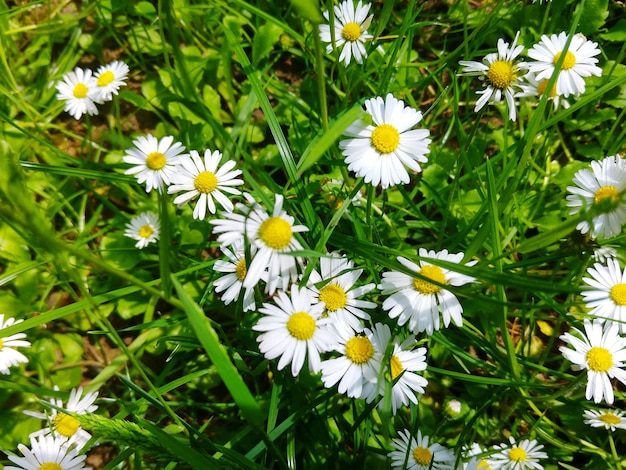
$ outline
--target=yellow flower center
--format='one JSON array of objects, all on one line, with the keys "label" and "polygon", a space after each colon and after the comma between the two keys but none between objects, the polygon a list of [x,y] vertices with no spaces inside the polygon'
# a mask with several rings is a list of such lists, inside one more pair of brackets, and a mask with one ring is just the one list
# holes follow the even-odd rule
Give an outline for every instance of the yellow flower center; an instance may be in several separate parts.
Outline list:
[{"label": "yellow flower center", "polygon": [[497,60],[491,64],[487,73],[487,78],[490,84],[496,88],[501,89],[507,89],[514,81],[517,78],[513,67],[513,63],[509,61]]},{"label": "yellow flower center", "polygon": [[[443,272],[438,266],[429,265],[422,267],[419,273],[423,276],[446,286],[447,281]],[[432,295],[441,291],[441,287],[418,278],[413,279],[414,287],[416,291],[424,295]]]},{"label": "yellow flower center", "polygon": [[391,358],[390,362],[391,376],[392,380],[395,380],[402,372],[404,370],[403,365],[401,361],[397,356],[393,355]]},{"label": "yellow flower center", "polygon": [[305,312],[297,312],[291,315],[287,323],[287,328],[291,336],[301,341],[305,341],[311,339],[314,335],[316,323],[312,316]]},{"label": "yellow flower center", "polygon": [[245,278],[247,274],[247,267],[245,258],[241,258],[238,262],[236,266],[235,271],[236,276],[239,281],[243,281]]},{"label": "yellow flower center", "polygon": [[621,418],[612,413],[605,413],[600,416],[599,419],[605,423],[615,425],[619,424],[621,422]]},{"label": "yellow flower center", "polygon": [[491,470],[491,468],[489,464],[486,460],[482,460],[478,463],[477,468],[477,470]]},{"label": "yellow flower center", "polygon": [[115,78],[113,71],[107,70],[98,77],[97,84],[98,86],[103,87],[111,83]]},{"label": "yellow flower center", "polygon": [[619,190],[613,186],[602,186],[595,192],[594,197],[594,203],[598,203],[606,199],[610,199],[614,203],[618,202],[619,198]]},{"label": "yellow flower center", "polygon": [[216,189],[218,184],[218,180],[215,174],[209,171],[203,171],[196,176],[194,180],[194,185],[197,191],[201,193],[210,193]]},{"label": "yellow flower center", "polygon": [[153,234],[154,230],[150,225],[145,225],[139,228],[138,235],[143,238],[148,238]]},{"label": "yellow flower center", "polygon": [[81,99],[85,98],[87,95],[89,90],[87,86],[82,83],[79,83],[75,85],[73,92],[74,97]]},{"label": "yellow flower center", "polygon": [[400,140],[400,134],[396,128],[389,124],[381,124],[374,129],[370,138],[372,146],[381,154],[388,154],[394,151],[399,146]]},{"label": "yellow flower center", "polygon": [[155,171],[160,170],[166,165],[167,161],[165,155],[159,152],[151,152],[146,159],[146,166],[150,169]]},{"label": "yellow flower center", "polygon": [[325,308],[329,311],[333,312],[338,310],[344,308],[347,302],[347,298],[345,292],[343,288],[336,284],[328,284],[320,289],[319,300],[325,304]]},{"label": "yellow flower center", "polygon": [[626,306],[626,284],[620,283],[613,286],[610,291],[610,297],[616,305],[621,306]]},{"label": "yellow flower center", "polygon": [[3,341],[0,337],[0,351],[4,346]]},{"label": "yellow flower center", "polygon": [[514,447],[510,450],[509,455],[509,459],[516,462],[523,462],[525,461],[527,456],[526,452],[523,448],[519,447]]},{"label": "yellow flower center", "polygon": [[[537,86],[537,92],[539,95],[543,95],[545,93],[548,83],[549,80],[545,79],[547,80],[542,80]],[[556,86],[553,86],[553,87],[549,95],[549,97],[553,98],[557,96]]]},{"label": "yellow flower center", "polygon": [[418,446],[413,452],[413,458],[417,464],[428,468],[432,461],[433,455],[429,449],[424,447]]},{"label": "yellow flower center", "polygon": [[79,421],[75,418],[71,416],[64,413],[59,413],[53,420],[53,426],[56,432],[61,435],[65,437],[71,437],[77,432],[80,427]]},{"label": "yellow flower center", "polygon": [[280,217],[271,217],[264,221],[259,228],[259,236],[265,245],[273,249],[278,250],[286,248],[291,241],[293,233],[291,225],[287,221]]},{"label": "yellow flower center", "polygon": [[606,372],[610,370],[613,366],[613,359],[612,355],[606,348],[602,347],[592,347],[588,352],[586,358],[587,364],[589,368],[593,371],[600,372]]},{"label": "yellow flower center", "polygon": [[344,27],[342,31],[342,37],[347,41],[353,42],[359,39],[362,33],[361,28],[359,24],[355,22],[348,22]]},{"label": "yellow flower center", "polygon": [[46,462],[39,466],[37,470],[64,470],[62,466],[57,463],[53,462]]},{"label": "yellow flower center", "polygon": [[370,340],[365,336],[355,336],[346,343],[346,352],[345,354],[348,359],[355,364],[359,365],[367,363],[374,355],[374,348]]},{"label": "yellow flower center", "polygon": [[[561,67],[561,70],[566,70],[570,69],[576,65],[576,58],[574,54],[572,52],[568,51]],[[556,53],[553,59],[553,64],[557,63],[561,56],[562,52]]]}]

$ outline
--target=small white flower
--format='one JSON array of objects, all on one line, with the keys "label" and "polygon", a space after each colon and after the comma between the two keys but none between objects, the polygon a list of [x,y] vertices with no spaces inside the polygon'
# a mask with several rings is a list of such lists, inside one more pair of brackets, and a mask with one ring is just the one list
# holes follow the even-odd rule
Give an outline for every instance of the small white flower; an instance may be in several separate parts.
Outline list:
[{"label": "small white flower", "polygon": [[376,186],[380,183],[383,189],[393,185],[410,182],[410,176],[405,166],[417,173],[421,172],[420,164],[429,161],[425,156],[429,151],[429,129],[410,129],[422,120],[422,113],[410,107],[405,107],[404,102],[388,94],[385,99],[378,97],[365,101],[365,108],[372,120],[371,124],[360,119],[348,127],[344,134],[352,139],[340,141],[339,145],[349,170],[364,178],[364,182]]},{"label": "small white flower", "polygon": [[144,212],[135,217],[126,225],[126,229],[123,235],[138,241],[135,245],[138,249],[142,249],[151,243],[156,243],[159,237],[160,227],[160,222],[157,214],[150,212]]},{"label": "small white flower", "polygon": [[66,102],[64,110],[78,120],[83,114],[98,115],[98,110],[95,103],[98,101],[98,92],[96,79],[92,75],[92,71],[89,69],[84,70],[77,66],[74,70],[69,72],[63,76],[63,81],[57,83],[56,88],[58,92],[57,99]]},{"label": "small white flower", "polygon": [[585,418],[584,423],[594,427],[603,427],[607,430],[614,431],[618,428],[626,430],[626,413],[618,410],[584,410],[584,416]]},{"label": "small white flower", "polygon": [[[27,348],[31,347],[31,343],[23,339],[27,338],[25,333],[18,333],[7,337],[0,337],[0,373],[7,375],[10,373],[9,368],[22,363],[28,363],[28,358],[16,349],[20,347]],[[18,320],[11,318],[4,319],[4,314],[0,314],[0,335],[2,330],[23,321],[22,319]]]},{"label": "small white flower", "polygon": [[271,303],[264,303],[259,312],[264,315],[251,329],[264,332],[257,337],[260,351],[270,360],[281,356],[277,368],[281,371],[286,365],[291,364],[291,372],[294,377],[298,375],[307,358],[309,370],[314,373],[319,372],[321,363],[320,352],[327,351],[336,339],[331,331],[322,327],[325,321],[322,317],[323,307],[319,304],[313,305],[309,290],[292,286],[290,297],[285,292],[279,291],[274,299],[275,305]]},{"label": "small white flower", "polygon": [[469,449],[465,452],[463,454],[465,458],[469,458],[469,461],[465,465],[464,470],[492,470],[491,463],[489,459],[484,455],[486,451],[482,449],[478,443],[473,443]]},{"label": "small white flower", "polygon": [[588,381],[586,391],[586,400],[593,398],[595,403],[600,403],[604,398],[608,404],[612,404],[614,400],[613,388],[610,379],[616,378],[626,386],[626,372],[623,367],[626,359],[626,338],[620,337],[618,333],[619,329],[615,323],[607,322],[603,328],[601,320],[590,321],[585,319],[584,324],[585,334],[574,327],[577,337],[567,332],[560,337],[564,342],[574,346],[573,350],[565,346],[559,348],[565,358],[572,362],[572,370],[587,370]]},{"label": "small white flower", "polygon": [[164,185],[169,185],[173,176],[177,171],[177,165],[185,150],[184,146],[178,142],[173,143],[174,138],[171,136],[166,136],[160,140],[149,134],[146,136],[141,136],[133,142],[136,148],[131,148],[126,151],[127,155],[123,156],[123,161],[135,166],[125,171],[125,174],[135,175],[139,184],[146,183],[146,192],[150,192],[154,187],[161,193]]},{"label": "small white flower", "polygon": [[530,71],[536,73],[536,80],[550,79],[555,70],[555,66],[564,51],[566,56],[559,71],[556,83],[556,91],[558,95],[562,95],[566,97],[570,95],[578,95],[585,92],[585,82],[583,77],[596,76],[601,76],[602,70],[595,65],[599,60],[593,56],[600,54],[597,43],[589,41],[580,33],[574,35],[567,51],[565,52],[565,47],[568,37],[564,31],[557,35],[553,34],[549,37],[542,34],[541,41],[528,51],[528,56],[537,61],[527,64]]},{"label": "small white flower", "polygon": [[498,445],[493,448],[500,451],[492,455],[490,461],[493,470],[525,470],[527,469],[540,470],[544,467],[537,461],[547,458],[547,454],[541,450],[544,446],[537,443],[538,441],[525,439],[517,443],[511,435],[508,443]]},{"label": "small white flower", "polygon": [[226,162],[218,169],[222,156],[221,152],[206,150],[204,156],[204,162],[200,157],[197,151],[192,150],[188,156],[180,157],[178,171],[172,175],[172,185],[168,187],[168,194],[187,191],[174,199],[174,203],[181,206],[199,195],[199,199],[193,212],[194,219],[205,219],[207,207],[211,214],[216,214],[216,200],[226,212],[232,212],[233,204],[225,194],[238,195],[242,193],[232,186],[243,185],[243,180],[235,178],[243,172],[239,170],[232,170],[235,165],[234,161],[230,160]]},{"label": "small white flower", "polygon": [[590,277],[584,277],[583,280],[590,288],[583,291],[582,294],[587,308],[591,309],[590,314],[607,320],[614,321],[620,328],[622,334],[626,334],[626,267],[622,272],[619,263],[616,259],[608,259],[606,266],[596,262],[593,267],[588,268],[587,273]]},{"label": "small white flower", "polygon": [[97,101],[103,102],[112,100],[112,96],[118,94],[120,87],[126,85],[125,79],[126,80],[129,72],[129,68],[127,64],[122,61],[114,61],[106,65],[99,67],[95,74],[97,89]]},{"label": "small white flower", "polygon": [[363,398],[364,383],[377,381],[381,366],[381,362],[391,334],[388,326],[377,322],[372,330],[366,328],[363,333],[349,335],[346,330],[340,331],[336,346],[336,349],[342,356],[323,361],[321,365],[323,383],[326,389],[338,384],[338,392],[352,398]]},{"label": "small white flower", "polygon": [[[519,97],[531,97],[536,98],[537,102],[542,95],[546,94],[549,79],[544,79],[540,81],[537,81],[533,73],[528,73],[523,78],[523,80],[520,84],[521,91],[514,96]],[[552,101],[555,112],[561,105],[565,109],[569,108],[570,104],[565,97],[557,94],[556,87],[554,85],[547,98]]]},{"label": "small white flower", "polygon": [[419,430],[416,438],[412,437],[410,432],[406,429],[398,433],[399,437],[393,439],[392,444],[395,450],[387,454],[392,461],[392,468],[396,468],[410,470],[455,470],[455,458],[454,453],[445,447],[435,443],[429,444],[430,439],[429,436],[423,436]]},{"label": "small white flower", "polygon": [[[65,442],[67,446],[74,444],[80,450],[91,439],[91,435],[81,427],[79,421],[70,415],[52,408],[49,415],[44,413],[29,411],[23,413],[41,419],[49,420],[50,426],[30,434],[31,439],[40,436],[52,436]],[[80,387],[72,389],[66,407],[61,399],[52,399],[50,403],[69,412],[81,415],[88,413],[93,413],[98,407],[94,403],[98,396],[98,392],[88,393],[82,398],[83,388]],[[56,386],[53,389],[58,390]]]},{"label": "small white flower", "polygon": [[[383,273],[383,278],[379,287],[384,295],[390,295],[383,303],[383,309],[389,311],[390,318],[398,318],[398,324],[402,326],[408,322],[409,329],[416,334],[425,331],[430,335],[440,328],[440,310],[442,315],[444,327],[448,327],[451,321],[457,326],[462,326],[462,307],[455,295],[441,285],[461,286],[476,280],[472,277],[468,276],[431,264],[428,260],[421,260],[418,265],[402,257],[397,257],[398,261],[409,270],[418,273],[420,277],[412,276],[399,272],[394,271]],[[437,252],[420,248],[418,257],[435,259],[458,263],[463,259],[463,253],[449,254],[447,250]],[[473,261],[465,264],[465,266],[472,266],[477,262]],[[433,280],[436,284],[427,281],[426,279]]]},{"label": "small white flower", "polygon": [[91,470],[91,468],[83,466],[87,455],[77,455],[79,449],[71,449],[64,440],[55,438],[51,436],[41,436],[37,439],[31,437],[31,449],[22,444],[18,445],[18,450],[22,453],[23,457],[9,455],[8,459],[19,467],[5,466],[4,470]]},{"label": "small white flower", "polygon": [[474,110],[476,112],[483,108],[488,102],[499,103],[503,94],[509,110],[509,120],[516,121],[516,107],[514,97],[516,92],[522,88],[520,79],[528,65],[524,62],[519,62],[515,60],[524,49],[522,45],[516,46],[519,35],[518,31],[510,48],[508,43],[500,38],[497,43],[497,53],[491,53],[485,56],[482,62],[470,61],[460,61],[459,63],[463,68],[460,73],[471,76],[477,76],[486,81],[487,87],[483,90],[476,92],[481,97],[477,100]]},{"label": "small white flower", "polygon": [[590,231],[593,238],[609,238],[622,233],[622,228],[626,220],[626,205],[621,194],[626,188],[626,161],[619,155],[610,156],[598,161],[591,161],[591,172],[588,168],[580,170],[574,175],[573,182],[576,186],[568,186],[567,191],[572,194],[567,195],[567,206],[572,208],[570,215],[577,214],[583,208],[587,209],[599,204],[607,205],[607,211],[593,216],[590,224],[586,219],[579,223],[576,228],[584,234]]},{"label": "small white flower", "polygon": [[[243,286],[243,282],[247,273],[247,266],[244,247],[242,239],[229,247],[222,246],[221,249],[230,261],[217,260],[214,265],[214,271],[227,273],[213,282],[215,292],[219,293],[223,292],[221,299],[226,305],[239,299]],[[256,310],[253,288],[244,288],[243,302],[243,311]],[[261,276],[261,280],[266,281],[265,276]],[[255,255],[251,253],[252,258]]]},{"label": "small white flower", "polygon": [[[367,55],[364,45],[365,41],[372,39],[372,35],[367,32],[367,29],[370,25],[373,15],[367,16],[371,5],[367,4],[363,6],[360,0],[355,8],[352,0],[345,0],[338,6],[334,7],[335,18],[334,19],[334,37],[336,43],[332,44],[330,24],[326,24],[320,25],[320,37],[323,42],[331,43],[327,46],[326,53],[331,54],[334,48],[343,48],[338,61],[343,61],[346,66],[348,66],[353,55],[356,62],[360,64]],[[328,11],[324,11],[323,14],[327,21],[330,19]]]}]

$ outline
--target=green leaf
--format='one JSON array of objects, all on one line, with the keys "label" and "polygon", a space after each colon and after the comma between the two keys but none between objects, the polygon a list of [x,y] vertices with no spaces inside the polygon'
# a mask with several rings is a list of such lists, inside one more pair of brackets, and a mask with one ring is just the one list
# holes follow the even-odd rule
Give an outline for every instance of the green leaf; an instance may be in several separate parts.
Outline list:
[{"label": "green leaf", "polygon": [[608,0],[586,0],[585,3],[581,2],[577,8],[575,13],[576,15],[582,4],[582,14],[580,18],[579,26],[578,30],[585,35],[591,35],[595,33],[603,26],[608,15]]},{"label": "green leaf", "polygon": [[324,18],[322,15],[316,2],[312,2],[309,0],[291,0],[291,2],[297,12],[302,18],[310,21],[313,23],[319,24],[323,22]]},{"label": "green leaf", "polygon": [[626,19],[620,19],[615,25],[611,26],[609,31],[600,35],[601,38],[607,41],[622,42],[626,41]]},{"label": "green leaf", "polygon": [[280,36],[283,32],[282,28],[272,23],[267,23],[259,27],[254,37],[252,47],[252,63],[256,68],[262,60],[268,57],[274,46],[280,38]]}]

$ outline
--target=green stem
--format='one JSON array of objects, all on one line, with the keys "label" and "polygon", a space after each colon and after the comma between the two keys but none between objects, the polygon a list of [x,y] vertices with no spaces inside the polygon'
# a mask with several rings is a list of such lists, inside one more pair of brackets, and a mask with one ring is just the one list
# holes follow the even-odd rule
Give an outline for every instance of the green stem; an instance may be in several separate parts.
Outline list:
[{"label": "green stem", "polygon": [[167,299],[170,297],[172,287],[170,281],[170,257],[171,235],[169,219],[169,210],[168,197],[167,193],[159,194],[160,227],[161,227],[159,246],[159,263],[161,282],[162,280],[161,289]]}]

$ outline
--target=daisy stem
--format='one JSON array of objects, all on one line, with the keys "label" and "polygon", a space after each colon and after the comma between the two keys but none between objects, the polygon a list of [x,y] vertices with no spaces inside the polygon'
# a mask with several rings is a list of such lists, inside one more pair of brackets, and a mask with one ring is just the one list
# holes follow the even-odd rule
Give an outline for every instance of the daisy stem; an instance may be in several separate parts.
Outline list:
[{"label": "daisy stem", "polygon": [[324,131],[328,131],[328,110],[326,89],[324,59],[320,35],[318,34],[313,34],[315,51],[315,68],[317,76],[318,91],[319,97],[320,114],[322,127]]},{"label": "daisy stem", "polygon": [[613,457],[616,466],[615,468],[619,470],[623,468],[621,464],[621,459],[618,454],[616,448],[615,443],[613,437],[611,433],[609,433],[609,444],[611,449],[611,453]]},{"label": "daisy stem", "polygon": [[159,244],[159,265],[162,284],[161,285],[161,289],[167,298],[169,298],[171,293],[170,272],[170,263],[169,250],[171,242],[171,237],[169,219],[169,212],[168,197],[166,193],[159,194],[159,205],[161,230]]}]

